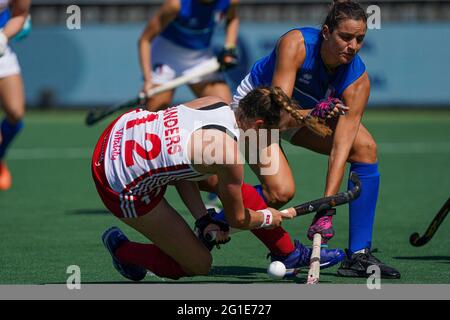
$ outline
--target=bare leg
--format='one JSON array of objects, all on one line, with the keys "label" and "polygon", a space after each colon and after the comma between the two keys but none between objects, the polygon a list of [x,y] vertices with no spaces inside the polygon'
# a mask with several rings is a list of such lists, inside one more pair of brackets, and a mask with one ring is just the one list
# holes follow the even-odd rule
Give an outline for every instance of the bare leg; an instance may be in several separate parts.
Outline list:
[{"label": "bare leg", "polygon": [[[359,198],[349,204],[349,241],[348,246],[350,255],[363,249],[370,249],[372,243],[373,229],[379,190],[379,183],[380,175],[378,169],[376,143],[366,128],[362,125],[360,125],[357,135],[349,154],[347,161],[352,164],[350,170],[356,172],[359,176],[363,187]],[[292,138],[292,143],[323,154],[330,154],[333,144],[333,139],[330,137],[323,139],[316,136],[308,130],[302,129]],[[331,228],[331,219],[324,217],[317,217],[313,222],[308,232],[310,238],[315,231],[322,229],[331,238],[334,233]],[[349,180],[348,186],[350,189],[353,185]]]},{"label": "bare leg", "polygon": [[21,75],[14,75],[1,79],[0,80],[0,96],[1,102],[7,118],[10,123],[14,124],[18,122],[23,119],[25,112],[25,102],[24,87]]},{"label": "bare leg", "polygon": [[197,97],[214,96],[220,97],[224,102],[229,103],[231,102],[232,96],[229,88],[226,83],[222,82],[203,82],[199,83],[190,85],[191,89]]},{"label": "bare leg", "polygon": [[[264,195],[267,200],[269,206],[276,208],[280,208],[287,203],[294,197],[295,191],[295,182],[288,162],[279,144],[277,143],[273,143],[260,151],[260,159],[259,164],[251,164],[250,166],[257,176],[262,184]],[[278,169],[272,174],[264,174],[264,170],[271,166],[273,166]]]},{"label": "bare leg", "polygon": [[125,223],[133,228],[145,236],[180,265],[187,275],[208,275],[212,261],[211,253],[201,244],[185,221],[169,204],[164,198],[153,211],[148,214],[136,219],[120,219]]},{"label": "bare leg", "polygon": [[154,112],[168,108],[171,105],[175,91],[176,90],[170,90],[153,96],[147,100],[147,109],[150,111]]},{"label": "bare leg", "polygon": [[12,184],[12,178],[6,165],[2,160],[5,156],[10,143],[14,140],[15,136],[19,133],[23,126],[21,122],[25,113],[25,102],[23,82],[20,74],[16,74],[5,78],[0,79],[0,97],[1,103],[6,114],[6,119],[2,121],[0,119],[0,190],[8,190]]},{"label": "bare leg", "polygon": [[[377,160],[377,149],[375,141],[367,129],[361,124],[358,131],[356,138],[349,155],[348,162],[375,163]],[[331,151],[333,142],[333,136],[322,138],[316,135],[306,128],[301,128],[294,136],[291,141],[292,144],[304,147],[308,149],[322,154],[329,155]]]}]

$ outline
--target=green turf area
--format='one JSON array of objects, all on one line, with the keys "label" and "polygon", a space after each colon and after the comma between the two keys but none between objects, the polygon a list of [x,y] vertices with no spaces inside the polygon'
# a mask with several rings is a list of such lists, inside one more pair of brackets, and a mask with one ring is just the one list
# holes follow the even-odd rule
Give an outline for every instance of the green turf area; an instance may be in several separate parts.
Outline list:
[{"label": "green turf area", "polygon": [[[63,112],[47,113],[31,112],[27,117],[25,130],[15,144],[9,155],[9,165],[14,178],[14,185],[11,190],[0,194],[0,284],[13,284],[66,283],[66,268],[70,265],[81,266],[82,283],[123,282],[123,278],[113,269],[110,257],[100,242],[101,232],[113,225],[120,225],[133,240],[144,240],[137,233],[124,226],[115,218],[106,212],[96,193],[91,179],[89,166],[91,150],[106,123],[92,129],[83,125],[84,112]],[[408,244],[409,235],[415,231],[423,232],[449,195],[450,185],[450,111],[369,111],[363,121],[378,142],[382,179],[375,230],[374,248],[378,248],[377,256],[402,271],[402,280],[384,282],[395,283],[450,283],[450,237],[450,218],[445,221],[431,242],[423,248],[414,248]],[[201,282],[253,283],[270,282],[265,273],[268,263],[266,250],[248,231],[234,236],[231,242],[219,251],[214,251],[214,266],[210,277],[185,278],[181,282]],[[286,145],[286,151],[296,176],[297,194],[292,205],[319,197],[323,192],[327,158],[305,150]],[[346,207],[341,207],[334,221],[337,234],[330,245],[346,248],[348,234],[348,213]],[[293,236],[307,242],[305,232],[312,217],[304,217],[283,224]],[[335,268],[322,271],[322,283],[365,283],[364,279],[337,278]],[[187,212],[174,192],[170,190],[167,195],[171,203],[192,223]],[[257,182],[250,172],[246,175],[248,182]],[[163,280],[148,276],[145,281],[158,282]],[[296,281],[301,282],[304,273]]]}]

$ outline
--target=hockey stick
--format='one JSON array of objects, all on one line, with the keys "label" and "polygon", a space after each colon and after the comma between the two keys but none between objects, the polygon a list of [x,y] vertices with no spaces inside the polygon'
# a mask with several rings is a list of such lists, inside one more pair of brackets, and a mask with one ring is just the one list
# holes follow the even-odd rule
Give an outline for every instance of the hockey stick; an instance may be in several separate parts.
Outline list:
[{"label": "hockey stick", "polygon": [[220,64],[215,57],[196,67],[191,73],[183,75],[166,83],[151,89],[147,93],[108,108],[97,108],[89,111],[85,121],[87,126],[91,126],[97,123],[103,119],[121,110],[127,110],[143,104],[146,99],[163,92],[170,90],[187,83],[193,80],[215,72],[220,69]]},{"label": "hockey stick", "polygon": [[320,233],[316,233],[315,235],[314,233],[312,252],[310,260],[310,265],[308,273],[307,284],[317,284],[319,283],[320,273],[320,260],[321,246],[322,238]]},{"label": "hockey stick", "polygon": [[410,243],[412,246],[419,247],[424,245],[430,241],[448,214],[450,210],[450,198],[449,198],[434,218],[423,236],[420,237],[419,233],[413,233],[410,237]]},{"label": "hockey stick", "polygon": [[358,198],[360,194],[361,188],[361,184],[358,176],[355,172],[351,172],[350,179],[355,185],[352,189],[331,196],[318,199],[311,201],[289,208],[282,210],[282,212],[292,213],[296,217],[306,215],[311,213],[329,209],[341,205],[346,204]]},{"label": "hockey stick", "polygon": [[[294,217],[304,216],[311,213],[329,209],[341,205],[346,204],[358,198],[360,194],[361,190],[361,183],[358,176],[355,172],[351,172],[350,179],[355,185],[352,189],[327,197],[325,197],[311,201],[289,208],[280,211],[283,212],[292,213]],[[205,239],[208,241],[215,241],[216,232],[213,231],[205,235]],[[232,233],[238,232],[242,230],[236,229],[231,229]]]}]

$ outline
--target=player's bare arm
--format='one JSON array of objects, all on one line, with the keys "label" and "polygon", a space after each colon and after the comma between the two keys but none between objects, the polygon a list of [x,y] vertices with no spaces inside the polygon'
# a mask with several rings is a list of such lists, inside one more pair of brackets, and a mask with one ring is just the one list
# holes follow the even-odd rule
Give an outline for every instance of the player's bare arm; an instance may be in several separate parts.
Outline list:
[{"label": "player's bare arm", "polygon": [[12,3],[11,10],[12,16],[2,31],[6,37],[10,39],[20,32],[29,14],[29,9],[31,4],[31,0],[14,0]]},{"label": "player's bare arm", "polygon": [[264,227],[276,227],[281,225],[283,219],[292,219],[293,217],[292,213],[286,212],[281,212],[272,208],[268,208],[264,210],[255,211],[244,207],[243,204],[241,186],[242,188],[242,183],[243,165],[238,166],[222,166],[218,173],[219,180],[218,187],[218,194],[223,204],[226,218],[231,227],[239,229],[254,229]]},{"label": "player's bare arm", "polygon": [[[290,219],[293,217],[291,213],[284,212],[284,213],[272,208],[261,211],[255,211],[248,208],[244,208],[242,196],[242,187],[244,172],[243,164],[238,163],[234,164],[217,165],[215,166],[218,177],[218,193],[224,207],[225,215],[230,226],[239,229],[252,229],[264,227],[273,227],[280,226],[283,219]],[[229,154],[234,154],[237,160],[239,156],[238,143],[231,144],[229,140],[224,150],[225,151],[223,161],[229,159]],[[227,139],[231,139],[229,136]]]},{"label": "player's bare arm", "polygon": [[274,73],[272,81],[272,86],[279,87],[291,98],[294,88],[296,75],[299,68],[303,63],[306,55],[306,51],[303,37],[300,31],[294,30],[282,37],[277,46],[277,59]]},{"label": "player's bare arm", "polygon": [[184,203],[194,218],[197,219],[207,214],[207,211],[201,197],[197,182],[185,180],[180,180],[175,183],[176,189]]},{"label": "player's bare arm", "polygon": [[140,64],[144,79],[144,92],[148,91],[151,87],[152,70],[151,67],[151,41],[164,30],[165,27],[176,18],[179,12],[181,5],[179,0],[166,0],[154,16],[150,19],[139,40],[139,48]]},{"label": "player's bare arm", "polygon": [[343,101],[350,109],[345,117],[340,117],[336,127],[331,151],[329,159],[328,172],[326,182],[325,197],[338,192],[343,178],[346,163],[351,149],[357,135],[361,120],[370,95],[370,82],[367,73],[365,73],[344,91],[343,96]]},{"label": "player's bare arm", "polygon": [[[174,183],[177,190],[184,203],[194,218],[197,220],[204,216],[208,214],[205,206],[201,197],[199,188],[197,182],[185,180],[181,180]],[[212,223],[204,229],[204,233],[215,232],[216,236],[216,240],[219,242],[224,242],[230,237],[228,232],[221,231],[220,227],[216,224]]]},{"label": "player's bare arm", "polygon": [[236,47],[237,44],[238,34],[240,22],[238,15],[238,9],[237,11],[239,1],[237,0],[232,0],[230,4],[230,7],[227,14],[226,26],[226,30],[225,47]]}]

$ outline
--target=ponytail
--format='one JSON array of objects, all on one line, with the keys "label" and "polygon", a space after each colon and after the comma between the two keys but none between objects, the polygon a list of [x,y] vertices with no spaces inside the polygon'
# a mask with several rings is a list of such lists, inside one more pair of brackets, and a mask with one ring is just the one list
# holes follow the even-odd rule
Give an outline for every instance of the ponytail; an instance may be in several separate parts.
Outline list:
[{"label": "ponytail", "polygon": [[298,105],[290,98],[286,95],[282,89],[278,87],[260,87],[252,91],[239,102],[239,108],[241,108],[247,118],[254,119],[259,117],[264,119],[267,126],[279,126],[281,115],[281,111],[284,110],[300,124],[305,126],[318,135],[322,137],[325,137],[332,134],[332,130],[326,125],[324,120],[309,115],[305,116],[301,115]]}]

